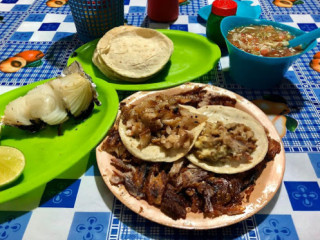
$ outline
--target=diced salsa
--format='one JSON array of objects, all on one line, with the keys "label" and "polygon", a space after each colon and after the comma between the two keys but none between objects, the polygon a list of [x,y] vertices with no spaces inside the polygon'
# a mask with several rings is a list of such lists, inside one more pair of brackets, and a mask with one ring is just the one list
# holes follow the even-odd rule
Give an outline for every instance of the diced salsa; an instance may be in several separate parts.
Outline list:
[{"label": "diced salsa", "polygon": [[300,46],[292,48],[287,48],[288,41],[296,37],[287,31],[279,29],[269,25],[248,25],[250,26],[239,27],[229,31],[227,38],[233,45],[242,50],[252,54],[267,57],[283,57],[295,55],[301,52],[303,50]]}]

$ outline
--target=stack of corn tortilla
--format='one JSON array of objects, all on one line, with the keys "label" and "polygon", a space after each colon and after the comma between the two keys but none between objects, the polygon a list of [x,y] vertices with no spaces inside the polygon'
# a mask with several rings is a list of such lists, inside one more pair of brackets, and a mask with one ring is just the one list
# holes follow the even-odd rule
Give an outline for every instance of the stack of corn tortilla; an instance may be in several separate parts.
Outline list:
[{"label": "stack of corn tortilla", "polygon": [[92,62],[98,67],[100,71],[110,79],[115,80],[122,80],[132,82],[142,82],[147,80],[162,70],[169,61],[173,51],[173,42],[165,35],[155,30],[145,28],[130,26],[121,26],[112,29],[105,34],[99,41],[93,55]]}]

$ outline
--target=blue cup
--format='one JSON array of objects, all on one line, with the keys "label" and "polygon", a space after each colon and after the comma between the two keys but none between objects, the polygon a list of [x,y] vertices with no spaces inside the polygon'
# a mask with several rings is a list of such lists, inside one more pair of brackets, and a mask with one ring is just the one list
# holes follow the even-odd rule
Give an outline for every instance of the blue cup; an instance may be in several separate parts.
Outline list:
[{"label": "blue cup", "polygon": [[230,75],[235,82],[245,87],[253,89],[268,89],[274,87],[280,83],[291,64],[300,57],[300,56],[309,51],[317,45],[316,39],[303,48],[305,49],[299,54],[287,57],[266,57],[254,55],[241,50],[230,43],[227,39],[228,32],[237,27],[252,25],[270,25],[287,31],[293,35],[297,36],[305,33],[305,32],[290,26],[279,23],[266,20],[249,18],[235,16],[231,16],[223,19],[220,26],[222,34],[226,42],[229,54],[230,66]]},{"label": "blue cup", "polygon": [[80,41],[86,42],[102,37],[107,31],[113,28],[124,24],[124,4],[123,0],[98,0],[94,1],[90,0],[69,0],[68,3],[70,7]]}]

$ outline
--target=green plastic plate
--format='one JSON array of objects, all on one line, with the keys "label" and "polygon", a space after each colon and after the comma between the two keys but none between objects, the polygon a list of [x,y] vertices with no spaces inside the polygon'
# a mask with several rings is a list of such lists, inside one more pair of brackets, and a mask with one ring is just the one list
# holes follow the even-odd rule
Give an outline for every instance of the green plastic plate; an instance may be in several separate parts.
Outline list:
[{"label": "green plastic plate", "polygon": [[[8,188],[0,189],[0,204],[18,197],[45,184],[70,168],[91,151],[103,138],[113,123],[118,110],[119,101],[116,91],[108,84],[104,81],[95,78],[96,89],[99,95],[98,98],[102,104],[101,106],[96,106],[89,118],[82,120],[70,119],[62,125],[62,135],[58,136],[58,126],[49,126],[35,133],[8,126],[4,126],[1,133],[1,145],[16,147],[24,153],[26,161],[26,165],[22,176]],[[4,94],[0,95],[0,115],[3,115],[5,107],[7,103],[18,97],[26,94],[29,90],[42,83],[46,80],[32,84],[27,85]]]},{"label": "green plastic plate", "polygon": [[76,60],[81,63],[84,69],[93,79],[98,78],[103,79],[112,85],[116,90],[127,90],[131,91],[142,90],[152,90],[166,88],[178,85],[195,79],[205,74],[213,68],[221,57],[221,51],[217,45],[209,41],[206,37],[193,33],[175,30],[158,30],[168,36],[174,42],[174,51],[168,64],[159,74],[143,83],[133,83],[122,81],[116,81],[109,79],[101,73],[99,69],[93,64],[91,59],[97,43],[99,39],[86,43],[75,51],[69,58],[68,63],[69,64]]}]

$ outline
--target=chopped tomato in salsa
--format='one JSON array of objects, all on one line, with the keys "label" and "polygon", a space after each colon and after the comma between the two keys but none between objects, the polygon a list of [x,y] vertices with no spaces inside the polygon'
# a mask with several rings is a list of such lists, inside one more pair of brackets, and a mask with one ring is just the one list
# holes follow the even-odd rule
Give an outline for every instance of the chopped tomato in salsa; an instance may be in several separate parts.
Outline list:
[{"label": "chopped tomato in salsa", "polygon": [[294,38],[295,36],[286,31],[276,28],[272,26],[260,25],[249,25],[251,26],[239,27],[229,31],[227,38],[233,45],[242,50],[252,54],[261,56],[270,57],[283,57],[295,55],[301,52],[303,50],[300,46],[292,48],[287,48],[288,41]]}]

